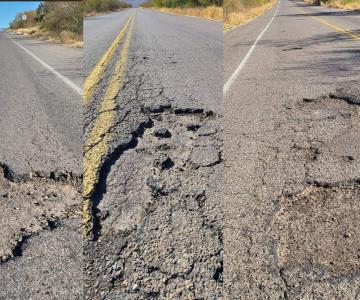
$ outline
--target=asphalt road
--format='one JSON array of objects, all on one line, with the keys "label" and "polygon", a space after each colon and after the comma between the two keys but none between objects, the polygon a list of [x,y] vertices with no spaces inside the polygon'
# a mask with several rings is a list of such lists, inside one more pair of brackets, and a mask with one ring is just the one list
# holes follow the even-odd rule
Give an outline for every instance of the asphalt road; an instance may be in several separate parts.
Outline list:
[{"label": "asphalt road", "polygon": [[222,24],[218,22],[165,14],[143,9],[130,9],[122,12],[85,19],[85,59],[88,76],[85,82],[85,130],[84,209],[88,232],[92,240],[85,243],[85,299],[95,299],[101,296],[105,299],[144,299],[153,298],[170,299],[190,297],[216,299],[221,297],[222,268],[221,215],[222,149],[222,127],[221,122],[223,110],[222,95]]},{"label": "asphalt road", "polygon": [[[224,145],[226,152],[224,218],[225,222],[224,239],[226,296],[230,299],[300,299],[317,297],[321,299],[341,298],[356,299],[360,285],[358,274],[359,257],[354,254],[359,244],[355,203],[358,198],[359,158],[359,121],[358,102],[360,92],[358,88],[360,69],[360,17],[358,13],[310,6],[302,2],[281,0],[279,5],[244,26],[228,31],[224,36],[225,110],[225,136]],[[255,40],[272,21],[254,47]]]},{"label": "asphalt road", "polygon": [[204,106],[221,114],[223,110],[223,104],[219,101],[221,89],[217,74],[222,73],[222,47],[223,39],[220,31],[222,23],[194,18],[192,18],[158,13],[150,10],[138,8],[96,17],[86,18],[84,22],[85,54],[85,65],[86,75],[90,72],[110,45],[130,15],[136,13],[134,35],[130,53],[137,55],[143,55],[143,60],[151,59],[154,74],[164,83],[166,94],[175,99],[194,97],[194,101],[198,101]]},{"label": "asphalt road", "polygon": [[69,48],[2,32],[0,36],[1,40],[1,70],[6,75],[0,78],[2,107],[1,114],[1,129],[0,161],[16,173],[20,175],[34,172],[41,172],[47,175],[51,172],[73,172],[77,174],[81,174],[81,155],[82,151],[81,144],[82,124],[80,95],[16,44],[14,41],[24,47],[71,81],[80,88],[83,76],[81,55],[83,50]]},{"label": "asphalt road", "polygon": [[0,90],[1,111],[0,116],[0,195],[1,209],[0,284],[0,299],[79,299],[81,295],[81,256],[80,211],[81,199],[80,195],[82,166],[82,113],[81,88],[83,76],[82,63],[82,50],[70,48],[5,32],[0,32],[0,63],[1,67]]}]

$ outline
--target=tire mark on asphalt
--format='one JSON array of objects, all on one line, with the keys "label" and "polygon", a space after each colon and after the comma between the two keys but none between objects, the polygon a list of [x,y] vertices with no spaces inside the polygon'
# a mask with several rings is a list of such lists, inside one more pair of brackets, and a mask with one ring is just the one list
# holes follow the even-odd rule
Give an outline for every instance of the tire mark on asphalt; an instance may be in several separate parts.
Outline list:
[{"label": "tire mark on asphalt", "polygon": [[110,132],[116,121],[117,114],[116,110],[117,106],[115,99],[123,85],[124,73],[126,62],[131,41],[134,22],[134,18],[132,17],[129,24],[126,38],[120,53],[119,61],[116,66],[107,88],[106,93],[100,105],[98,116],[95,121],[92,129],[84,145],[84,169],[83,192],[83,220],[85,228],[85,236],[91,237],[91,233],[93,225],[92,206],[91,196],[99,179],[99,170],[103,162],[104,158],[108,153],[109,148],[109,144],[113,139],[111,132]]},{"label": "tire mark on asphalt", "polygon": [[99,61],[91,72],[89,76],[85,79],[83,87],[84,99],[84,104],[88,104],[92,95],[93,95],[94,91],[102,76],[109,63],[113,57],[118,46],[122,41],[128,30],[129,26],[133,19],[133,16],[130,16],[124,26],[111,45]]}]

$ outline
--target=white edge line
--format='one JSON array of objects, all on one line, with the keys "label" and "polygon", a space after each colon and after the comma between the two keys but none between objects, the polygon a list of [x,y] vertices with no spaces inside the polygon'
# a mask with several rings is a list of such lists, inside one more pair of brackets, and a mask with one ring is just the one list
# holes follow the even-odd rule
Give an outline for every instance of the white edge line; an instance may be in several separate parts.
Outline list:
[{"label": "white edge line", "polygon": [[80,95],[82,95],[82,88],[81,88],[70,80],[61,74],[53,68],[39,58],[27,49],[11,38],[9,39],[12,41],[27,53],[36,60],[42,65],[50,71],[57,77],[63,81],[63,82],[69,86],[74,90]]},{"label": "white edge line", "polygon": [[237,78],[239,75],[241,71],[246,64],[254,50],[256,46],[264,34],[270,26],[272,23],[278,12],[280,5],[280,1],[282,0],[279,0],[276,11],[275,12],[273,16],[267,25],[257,38],[251,47],[242,61],[224,85],[223,90],[223,95],[224,95],[229,91],[232,84]]}]

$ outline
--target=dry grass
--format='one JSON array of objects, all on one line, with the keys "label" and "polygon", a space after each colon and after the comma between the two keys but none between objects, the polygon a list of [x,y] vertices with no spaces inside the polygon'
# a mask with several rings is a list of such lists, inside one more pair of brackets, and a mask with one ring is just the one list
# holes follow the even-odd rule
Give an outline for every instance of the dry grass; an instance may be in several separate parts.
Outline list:
[{"label": "dry grass", "polygon": [[330,1],[326,3],[321,4],[328,7],[343,9],[360,9],[360,0],[336,0],[334,1]]},{"label": "dry grass", "polygon": [[[360,10],[360,0],[329,0],[331,1],[323,2],[322,0],[321,5],[321,6],[334,8],[350,10]],[[303,0],[308,3],[313,4],[313,0]]]},{"label": "dry grass", "polygon": [[226,31],[236,26],[242,25],[245,24],[251,20],[262,14],[267,10],[273,7],[273,5],[278,1],[276,0],[271,0],[271,1],[264,4],[260,6],[249,8],[239,9],[228,12],[225,16],[224,25],[224,31]]},{"label": "dry grass", "polygon": [[78,48],[82,48],[83,46],[82,36],[72,32],[67,31],[63,31],[59,33],[59,34],[43,30],[38,26],[34,26],[34,27],[14,29],[8,31],[13,32],[19,35],[35,38],[68,45],[72,47]]},{"label": "dry grass", "polygon": [[173,14],[190,16],[203,18],[207,19],[218,20],[222,20],[223,18],[223,9],[222,7],[214,6],[207,6],[209,7],[205,7],[183,8],[168,8],[164,7],[158,8],[151,8],[161,12]]}]

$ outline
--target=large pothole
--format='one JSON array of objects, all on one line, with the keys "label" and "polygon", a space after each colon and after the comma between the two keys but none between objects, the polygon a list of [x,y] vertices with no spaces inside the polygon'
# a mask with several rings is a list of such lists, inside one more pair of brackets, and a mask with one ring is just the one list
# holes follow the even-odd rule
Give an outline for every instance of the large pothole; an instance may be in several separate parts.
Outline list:
[{"label": "large pothole", "polygon": [[360,266],[360,208],[359,204],[360,198],[360,187],[358,181],[346,184],[324,184],[320,186],[310,186],[301,192],[296,194],[281,197],[278,210],[273,219],[269,233],[275,240],[277,244],[276,254],[279,268],[306,265],[327,270],[334,276],[347,275],[358,271]]},{"label": "large pothole", "polygon": [[5,177],[5,169],[0,168],[0,224],[1,230],[0,237],[1,241],[0,248],[0,261],[5,261],[14,256],[21,255],[21,251],[22,244],[28,237],[45,229],[51,229],[55,227],[58,220],[77,216],[80,217],[80,205],[81,201],[79,188],[80,184],[76,179],[69,179],[75,181],[70,183],[68,179],[56,179],[35,177],[22,182],[15,182]]}]

